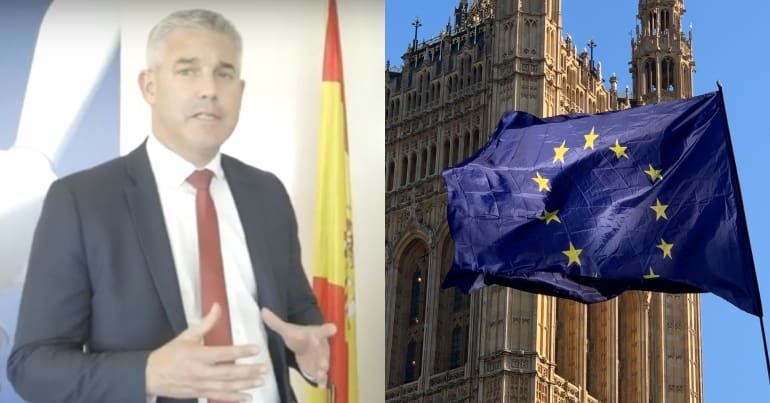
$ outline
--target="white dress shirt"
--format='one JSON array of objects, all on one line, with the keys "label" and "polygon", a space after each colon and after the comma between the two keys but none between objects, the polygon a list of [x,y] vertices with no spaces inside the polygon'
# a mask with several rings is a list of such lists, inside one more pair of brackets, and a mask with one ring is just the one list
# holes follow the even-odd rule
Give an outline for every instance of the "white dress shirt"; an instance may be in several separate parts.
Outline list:
[{"label": "white dress shirt", "polygon": [[[262,386],[248,391],[252,397],[252,402],[276,403],[280,401],[275,377],[267,345],[265,331],[256,297],[257,288],[243,230],[235,203],[221,165],[221,153],[217,154],[205,167],[215,173],[209,189],[217,212],[224,272],[229,309],[233,345],[256,344],[261,348],[258,356],[240,360],[239,364],[257,362],[267,364],[269,369]],[[201,313],[201,300],[195,190],[185,179],[195,170],[195,166],[172,151],[151,135],[147,141],[147,152],[157,186],[180,289],[181,297],[188,326],[199,323],[205,313]],[[199,403],[206,403],[206,399],[199,399]]]}]

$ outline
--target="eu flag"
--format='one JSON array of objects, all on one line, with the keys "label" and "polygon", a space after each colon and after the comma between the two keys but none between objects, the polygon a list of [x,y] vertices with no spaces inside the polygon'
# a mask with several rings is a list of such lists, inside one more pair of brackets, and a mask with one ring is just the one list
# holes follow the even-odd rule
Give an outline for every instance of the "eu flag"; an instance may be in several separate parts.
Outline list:
[{"label": "eu flag", "polygon": [[454,264],[443,286],[455,286],[467,292],[494,283],[528,291],[569,298],[587,303],[604,301],[630,289],[673,293],[712,292],[751,314],[763,315],[721,91],[683,100],[594,115],[573,115],[541,119],[522,112],[505,113],[488,144],[468,160],[443,172],[448,192],[448,221],[455,244]]}]

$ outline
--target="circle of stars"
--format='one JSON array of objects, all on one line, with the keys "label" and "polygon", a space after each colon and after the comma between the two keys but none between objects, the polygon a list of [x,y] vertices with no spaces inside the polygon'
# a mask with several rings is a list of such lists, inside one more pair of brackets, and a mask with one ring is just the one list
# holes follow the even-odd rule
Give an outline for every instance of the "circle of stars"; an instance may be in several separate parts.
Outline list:
[{"label": "circle of stars", "polygon": [[[567,257],[566,267],[574,265],[582,266],[580,256],[584,249],[577,249],[571,240],[567,249],[560,252]],[[553,164],[560,163],[564,166],[566,162],[565,158],[571,148],[567,146],[565,138],[557,147],[553,147]],[[655,213],[655,221],[668,220],[667,212],[668,204],[663,204],[660,199],[656,197],[655,204],[648,207]],[[613,144],[607,148],[613,152],[616,160],[623,158],[630,159],[628,152],[628,146],[620,143],[620,139],[616,138]],[[559,209],[552,210],[544,209],[541,215],[536,218],[548,225],[554,222],[561,224],[562,222],[559,216]],[[540,171],[536,171],[535,176],[530,179],[537,185],[538,192],[551,192],[550,179],[541,175]],[[594,150],[600,135],[593,126],[590,131],[583,136],[585,140],[583,150]],[[652,184],[663,180],[663,169],[657,168],[650,162],[647,169],[643,171],[649,178]],[[673,259],[673,244],[660,237],[660,243],[654,246],[661,251],[663,259]],[[642,275],[643,279],[648,280],[660,277],[650,265],[648,271]]]}]

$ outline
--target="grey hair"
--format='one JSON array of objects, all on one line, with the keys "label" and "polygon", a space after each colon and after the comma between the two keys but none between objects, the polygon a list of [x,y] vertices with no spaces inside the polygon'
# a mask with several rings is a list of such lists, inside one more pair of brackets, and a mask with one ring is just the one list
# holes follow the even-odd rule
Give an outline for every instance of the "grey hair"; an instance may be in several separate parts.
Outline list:
[{"label": "grey hair", "polygon": [[223,34],[231,40],[236,49],[239,66],[242,52],[242,41],[240,33],[230,21],[220,14],[216,12],[204,9],[190,9],[177,11],[165,17],[157,24],[153,28],[149,33],[146,52],[148,69],[158,65],[161,51],[167,36],[177,29],[195,29],[212,31]]}]

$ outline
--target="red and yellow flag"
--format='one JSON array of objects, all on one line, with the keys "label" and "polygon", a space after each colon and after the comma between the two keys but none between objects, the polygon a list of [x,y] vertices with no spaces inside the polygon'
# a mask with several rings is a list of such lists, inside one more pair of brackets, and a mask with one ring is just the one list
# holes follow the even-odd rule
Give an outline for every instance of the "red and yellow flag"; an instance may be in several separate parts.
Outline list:
[{"label": "red and yellow flag", "polygon": [[331,357],[328,386],[329,390],[310,388],[309,401],[315,403],[358,403],[354,279],[353,244],[350,181],[341,53],[336,4],[335,0],[329,0],[329,5],[323,71],[320,136],[318,154],[317,197],[313,248],[313,287],[325,318],[337,326],[338,332],[331,340]]}]

